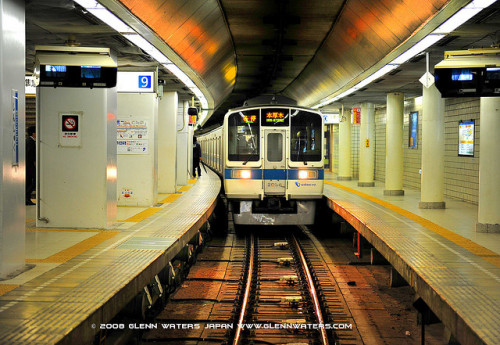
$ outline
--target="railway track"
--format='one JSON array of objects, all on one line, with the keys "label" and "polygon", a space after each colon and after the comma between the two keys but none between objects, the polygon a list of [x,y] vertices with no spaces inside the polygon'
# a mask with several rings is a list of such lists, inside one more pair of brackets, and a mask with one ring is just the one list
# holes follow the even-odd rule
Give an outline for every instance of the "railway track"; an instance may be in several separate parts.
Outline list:
[{"label": "railway track", "polygon": [[288,344],[363,344],[336,281],[327,268],[314,244],[303,231],[287,229],[277,232],[266,229],[266,233],[256,233],[242,239],[230,233],[226,239],[215,239],[198,257],[197,262],[182,285],[171,297],[165,309],[157,316],[156,323],[159,327],[144,333],[142,342],[159,342],[171,344]]}]

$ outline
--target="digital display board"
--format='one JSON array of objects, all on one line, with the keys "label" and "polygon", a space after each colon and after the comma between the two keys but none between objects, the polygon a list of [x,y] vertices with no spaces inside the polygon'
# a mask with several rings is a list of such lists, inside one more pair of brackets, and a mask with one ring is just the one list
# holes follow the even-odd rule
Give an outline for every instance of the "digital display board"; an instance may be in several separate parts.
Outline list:
[{"label": "digital display board", "polygon": [[279,108],[263,108],[261,115],[261,126],[289,126],[289,109]]},{"label": "digital display board", "polygon": [[95,88],[108,88],[116,86],[117,72],[117,67],[86,66],[54,65],[41,65],[40,72],[40,87],[72,87]]},{"label": "digital display board", "polygon": [[411,112],[409,115],[409,143],[408,145],[410,149],[417,149],[418,141],[418,112]]},{"label": "digital display board", "polygon": [[242,116],[242,119],[244,123],[252,124],[256,122],[258,118],[258,116],[256,115],[250,114],[246,114]]},{"label": "digital display board", "polygon": [[474,157],[474,131],[475,123],[474,119],[469,121],[459,123],[459,131],[458,135],[459,139],[458,148],[458,156],[467,156]]},{"label": "digital display board", "polygon": [[101,77],[101,67],[99,66],[81,66],[81,78],[86,79],[96,79]]}]

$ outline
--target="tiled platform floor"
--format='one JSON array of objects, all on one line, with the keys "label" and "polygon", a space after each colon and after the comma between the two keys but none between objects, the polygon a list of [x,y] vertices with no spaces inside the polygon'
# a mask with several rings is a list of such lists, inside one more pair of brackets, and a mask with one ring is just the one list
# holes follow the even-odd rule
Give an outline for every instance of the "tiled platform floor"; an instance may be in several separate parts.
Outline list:
[{"label": "tiled platform floor", "polygon": [[96,331],[91,325],[109,321],[124,303],[140,291],[144,285],[150,281],[189,240],[206,220],[214,206],[220,187],[219,177],[211,173],[181,188],[182,194],[160,195],[161,205],[147,208],[120,207],[118,211],[118,221],[112,230],[34,229],[35,206],[27,206],[27,263],[35,267],[12,279],[0,281],[0,344],[16,344],[61,343],[74,344],[91,340]]},{"label": "tiled platform floor", "polygon": [[424,300],[458,339],[461,344],[500,344],[500,254],[500,234],[475,234],[475,225],[477,214],[477,206],[446,199],[448,208],[444,210],[418,210],[419,192],[405,189],[405,196],[383,196],[383,184],[372,187],[357,187],[357,181],[337,181],[327,173],[324,194],[328,198],[330,207],[346,219],[383,254]]}]

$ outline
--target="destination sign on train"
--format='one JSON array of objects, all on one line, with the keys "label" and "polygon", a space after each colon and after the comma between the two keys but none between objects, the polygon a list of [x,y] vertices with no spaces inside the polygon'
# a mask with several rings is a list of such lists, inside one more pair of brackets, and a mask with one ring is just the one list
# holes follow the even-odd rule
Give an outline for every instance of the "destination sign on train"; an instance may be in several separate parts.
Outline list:
[{"label": "destination sign on train", "polygon": [[243,117],[242,118],[244,123],[255,123],[257,120],[257,115],[243,115]]},{"label": "destination sign on train", "polygon": [[280,127],[289,125],[289,109],[283,108],[268,108],[266,109],[262,109],[261,116],[261,125],[266,126],[276,126]]}]

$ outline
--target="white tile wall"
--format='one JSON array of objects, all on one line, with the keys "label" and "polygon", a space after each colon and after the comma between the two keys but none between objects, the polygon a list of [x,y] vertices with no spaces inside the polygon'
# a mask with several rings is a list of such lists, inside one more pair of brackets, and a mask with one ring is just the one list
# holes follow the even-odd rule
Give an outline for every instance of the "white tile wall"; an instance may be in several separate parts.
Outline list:
[{"label": "white tile wall", "polygon": [[[450,98],[445,100],[445,196],[478,204],[479,178],[479,147],[480,141],[479,98]],[[404,150],[404,173],[403,182],[404,188],[420,189],[421,146],[422,108],[411,103],[405,107],[403,140]],[[377,108],[375,113],[376,133],[376,144],[375,180],[385,182],[385,148],[386,108]],[[458,157],[458,124],[460,120],[464,121],[474,119],[476,124],[475,133],[475,140],[474,157]],[[409,124],[409,112],[419,111],[419,131],[418,136],[419,140],[417,149],[408,148]]]}]

